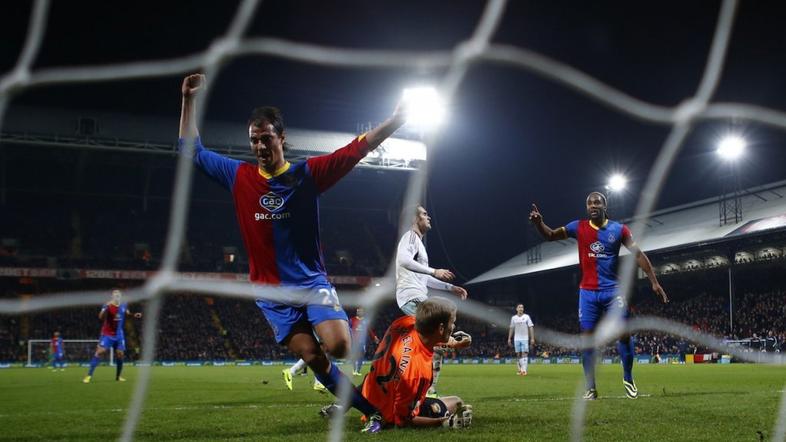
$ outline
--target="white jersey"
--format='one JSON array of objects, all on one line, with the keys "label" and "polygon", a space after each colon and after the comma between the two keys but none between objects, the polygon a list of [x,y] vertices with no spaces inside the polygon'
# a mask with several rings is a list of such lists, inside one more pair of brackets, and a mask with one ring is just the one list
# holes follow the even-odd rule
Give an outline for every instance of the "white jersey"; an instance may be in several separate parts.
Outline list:
[{"label": "white jersey", "polygon": [[514,328],[514,340],[527,341],[529,340],[529,327],[535,327],[529,315],[525,314],[520,316],[517,314],[512,316],[510,324],[510,328]]},{"label": "white jersey", "polygon": [[441,281],[431,276],[435,269],[428,266],[428,255],[420,236],[413,230],[409,230],[402,237],[398,245],[396,273],[396,293],[397,303],[400,308],[408,302],[415,299],[423,301],[427,298],[429,287],[442,290],[452,290],[453,285]]}]

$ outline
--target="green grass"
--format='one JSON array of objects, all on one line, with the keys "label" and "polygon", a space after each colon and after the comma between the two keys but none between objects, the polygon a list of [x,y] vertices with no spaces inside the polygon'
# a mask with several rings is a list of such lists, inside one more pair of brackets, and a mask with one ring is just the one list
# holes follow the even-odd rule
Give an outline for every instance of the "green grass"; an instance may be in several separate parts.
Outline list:
[{"label": "green grass", "polygon": [[[757,431],[763,432],[766,440],[774,427],[780,396],[786,382],[786,370],[782,367],[745,364],[726,365],[636,366],[635,373],[642,398],[635,401],[624,399],[620,366],[599,366],[598,383],[601,400],[588,404],[584,435],[586,441],[719,440],[758,440]],[[286,390],[280,378],[281,366],[229,367],[156,367],[136,440],[325,440],[329,426],[316,414],[321,406],[331,401],[331,396],[311,391],[310,378],[295,377],[295,392]],[[580,365],[530,366],[529,377],[514,376],[515,365],[448,365],[443,368],[439,389],[442,394],[457,394],[474,407],[473,427],[463,431],[432,430],[391,430],[375,436],[374,440],[517,440],[568,440],[570,433],[570,414],[582,377]],[[0,369],[0,440],[102,440],[118,438],[138,370],[132,366],[125,370],[126,384],[113,381],[114,369],[99,367],[90,385],[80,383],[86,370],[72,367],[61,373],[43,369]],[[352,411],[345,424],[346,440],[368,439],[359,433],[358,412]]]}]

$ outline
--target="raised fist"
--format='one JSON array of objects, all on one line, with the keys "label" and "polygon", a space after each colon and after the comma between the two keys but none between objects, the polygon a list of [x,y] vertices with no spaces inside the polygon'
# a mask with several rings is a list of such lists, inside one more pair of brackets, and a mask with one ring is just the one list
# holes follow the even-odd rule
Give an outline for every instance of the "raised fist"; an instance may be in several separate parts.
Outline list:
[{"label": "raised fist", "polygon": [[204,74],[193,74],[185,77],[182,84],[181,89],[184,98],[191,98],[199,94],[205,87],[206,79]]}]

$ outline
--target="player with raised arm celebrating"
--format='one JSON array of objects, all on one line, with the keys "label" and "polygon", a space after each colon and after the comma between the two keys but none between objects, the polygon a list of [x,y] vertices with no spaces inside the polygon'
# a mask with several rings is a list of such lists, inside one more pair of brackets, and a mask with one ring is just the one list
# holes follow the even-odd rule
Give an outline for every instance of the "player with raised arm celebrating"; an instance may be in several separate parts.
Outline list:
[{"label": "player with raised arm celebrating", "polygon": [[535,345],[534,325],[529,315],[524,313],[524,308],[523,304],[518,304],[516,308],[516,314],[512,316],[509,328],[508,345],[513,346],[517,356],[518,362],[518,374],[525,376],[527,375],[529,347]]},{"label": "player with raised arm celebrating", "polygon": [[[402,237],[398,245],[397,254],[396,279],[396,296],[398,306],[405,315],[413,316],[419,304],[428,299],[428,288],[452,292],[462,300],[466,299],[468,295],[466,289],[449,283],[455,278],[453,273],[446,269],[437,269],[429,267],[428,254],[422,240],[425,235],[431,228],[431,218],[423,207],[419,205],[416,209],[412,226]],[[436,385],[441,369],[443,354],[442,350],[436,350],[433,363],[434,369],[433,384],[429,390],[429,395],[436,395]],[[455,343],[451,340],[446,346],[452,347]]]},{"label": "player with raised arm celebrating", "polygon": [[[348,355],[351,341],[347,315],[341,307],[336,291],[328,279],[320,246],[319,221],[319,196],[352,170],[357,163],[378,146],[406,121],[403,108],[399,105],[390,118],[374,129],[353,139],[350,143],[330,154],[314,157],[295,163],[288,162],[284,157],[286,135],[282,118],[278,108],[264,107],[254,109],[247,123],[250,149],[256,160],[254,164],[228,158],[205,149],[200,140],[195,118],[198,95],[204,90],[205,75],[195,74],[186,77],[182,84],[182,108],[180,124],[181,146],[187,138],[194,140],[194,161],[200,169],[231,192],[241,233],[249,259],[249,280],[255,287],[280,286],[294,290],[283,298],[257,300],[257,304],[273,329],[276,341],[304,360],[327,389],[336,394],[341,382],[352,383],[329,359],[323,348],[333,357],[342,358]],[[351,390],[351,404],[366,416],[377,412],[353,386]]]},{"label": "player with raised arm celebrating", "polygon": [[[569,237],[577,239],[580,267],[582,271],[582,279],[580,284],[578,317],[582,334],[589,335],[593,332],[603,313],[613,309],[621,309],[623,315],[627,315],[627,306],[624,299],[617,294],[618,282],[617,270],[620,248],[623,244],[636,258],[638,265],[646,274],[651,284],[653,292],[659,296],[664,303],[668,303],[668,297],[658,281],[647,256],[634,242],[630,231],[626,225],[607,219],[607,199],[601,192],[591,192],[586,199],[586,209],[589,219],[573,221],[557,229],[552,229],[546,225],[538,208],[534,203],[528,219],[547,241],[563,240]],[[624,336],[617,342],[624,373],[623,382],[627,397],[633,399],[638,398],[638,390],[632,375],[634,352],[634,345],[630,336]],[[585,400],[595,400],[598,396],[595,383],[595,360],[594,349],[584,349],[582,361],[586,382]]]},{"label": "player with raised arm celebrating", "polygon": [[99,362],[100,358],[109,348],[113,348],[115,352],[116,376],[116,381],[125,382],[126,380],[121,377],[123,367],[125,346],[124,329],[125,319],[128,315],[138,319],[142,318],[142,313],[132,313],[128,308],[127,303],[122,303],[122,293],[119,289],[112,290],[112,298],[107,304],[103,305],[98,317],[102,322],[101,337],[95,353],[91,360],[88,373],[83,380],[84,383],[90,383],[95,369]]}]

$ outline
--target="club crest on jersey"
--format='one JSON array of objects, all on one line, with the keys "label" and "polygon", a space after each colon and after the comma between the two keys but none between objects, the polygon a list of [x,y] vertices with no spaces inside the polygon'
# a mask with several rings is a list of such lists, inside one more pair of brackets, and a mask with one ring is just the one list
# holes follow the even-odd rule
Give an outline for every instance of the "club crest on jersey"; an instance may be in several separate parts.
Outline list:
[{"label": "club crest on jersey", "polygon": [[599,254],[604,252],[605,251],[605,247],[604,246],[600,241],[596,241],[590,245],[590,249],[596,254]]},{"label": "club crest on jersey", "polygon": [[268,192],[260,197],[259,202],[260,206],[264,208],[270,212],[274,212],[282,207],[284,203],[284,198],[278,195],[273,192]]},{"label": "club crest on jersey", "polygon": [[614,234],[609,234],[608,236],[608,240],[611,244],[612,243],[616,241],[616,236],[615,238]]}]

